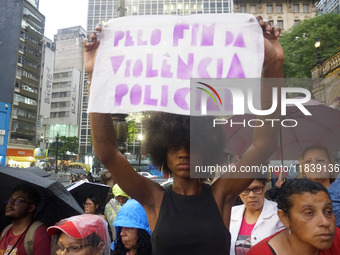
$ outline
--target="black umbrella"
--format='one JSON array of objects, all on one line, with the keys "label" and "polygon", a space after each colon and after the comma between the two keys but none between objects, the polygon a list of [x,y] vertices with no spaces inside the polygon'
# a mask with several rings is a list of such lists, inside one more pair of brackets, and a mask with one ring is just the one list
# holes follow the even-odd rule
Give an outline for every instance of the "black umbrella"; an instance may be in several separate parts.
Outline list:
[{"label": "black umbrella", "polygon": [[[60,182],[41,177],[26,171],[20,169],[4,166],[0,168],[0,204],[5,203],[11,194],[13,189],[19,184],[24,183],[33,185],[36,188],[40,195],[40,202],[37,209],[35,218],[49,226],[54,224],[61,219],[84,213],[83,209],[79,206],[77,202]],[[3,210],[0,214],[4,214]]]},{"label": "black umbrella", "polygon": [[38,167],[31,167],[23,169],[24,171],[28,171],[41,177],[49,177],[50,175],[51,174],[47,172]]},{"label": "black umbrella", "polygon": [[81,180],[69,187],[67,189],[78,202],[82,206],[86,199],[89,195],[95,195],[100,201],[100,202],[102,206],[107,196],[110,186],[102,184],[89,182],[84,180]]}]

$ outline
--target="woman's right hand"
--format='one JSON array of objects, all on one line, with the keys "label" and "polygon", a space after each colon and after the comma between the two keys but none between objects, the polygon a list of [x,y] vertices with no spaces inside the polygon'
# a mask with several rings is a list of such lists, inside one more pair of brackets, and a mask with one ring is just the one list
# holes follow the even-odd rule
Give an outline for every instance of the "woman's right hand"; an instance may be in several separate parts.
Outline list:
[{"label": "woman's right hand", "polygon": [[100,43],[96,33],[96,31],[101,32],[103,27],[99,24],[95,27],[95,31],[91,31],[89,34],[89,41],[88,39],[84,39],[83,43],[84,47],[84,54],[85,68],[88,75],[88,78],[91,82],[92,78],[92,75],[96,57],[98,48]]}]

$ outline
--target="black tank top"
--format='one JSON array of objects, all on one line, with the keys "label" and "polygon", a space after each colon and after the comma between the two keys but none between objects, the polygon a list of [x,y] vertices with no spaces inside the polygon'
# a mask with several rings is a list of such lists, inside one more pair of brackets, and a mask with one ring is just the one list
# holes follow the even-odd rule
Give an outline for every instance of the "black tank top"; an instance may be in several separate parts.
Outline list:
[{"label": "black tank top", "polygon": [[229,254],[230,248],[230,234],[223,222],[211,190],[209,185],[204,184],[202,190],[199,194],[191,196],[186,196],[177,194],[172,191],[172,186],[168,187],[165,191],[156,225],[151,236],[153,255],[224,255]]}]

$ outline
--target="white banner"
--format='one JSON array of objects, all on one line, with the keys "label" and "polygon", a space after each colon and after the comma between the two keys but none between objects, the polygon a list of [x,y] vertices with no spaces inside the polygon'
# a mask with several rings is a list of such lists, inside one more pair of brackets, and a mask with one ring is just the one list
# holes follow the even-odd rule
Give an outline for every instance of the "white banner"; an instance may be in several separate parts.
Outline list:
[{"label": "white banner", "polygon": [[263,37],[261,29],[255,17],[249,14],[205,14],[203,15],[179,16],[130,16],[110,20],[103,27],[100,37],[100,43],[93,75],[88,112],[117,113],[124,113],[144,111],[162,111],[183,114],[190,114],[190,78],[257,78],[261,76],[264,53]]}]

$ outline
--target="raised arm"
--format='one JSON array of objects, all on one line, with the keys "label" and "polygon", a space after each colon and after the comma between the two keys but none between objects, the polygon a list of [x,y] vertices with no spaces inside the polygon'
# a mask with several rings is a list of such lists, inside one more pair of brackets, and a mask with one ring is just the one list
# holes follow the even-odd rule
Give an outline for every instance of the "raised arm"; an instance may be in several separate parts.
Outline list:
[{"label": "raised arm", "polygon": [[[110,172],[113,178],[126,193],[137,200],[145,207],[148,214],[152,214],[152,212],[163,196],[163,189],[156,183],[136,173],[125,157],[118,149],[116,137],[111,114],[94,113],[90,113],[91,130],[95,155],[98,159]],[[84,42],[84,47],[85,67],[90,81],[92,78],[92,74],[98,47],[99,45],[99,41],[95,33],[90,33],[90,41],[86,40]],[[102,28],[97,26],[96,30],[100,32]]]},{"label": "raised arm", "polygon": [[[263,68],[263,79],[261,87],[261,105],[262,109],[269,109],[272,104],[272,88],[277,87],[279,92],[280,90],[282,80],[278,79],[274,82],[270,78],[283,78],[283,64],[284,56],[282,48],[278,40],[280,33],[280,28],[271,26],[269,22],[264,22],[261,17],[257,17],[259,23],[263,30],[265,54]],[[271,122],[264,121],[265,124],[262,127],[254,128],[253,140],[250,146],[243,155],[241,160],[237,166],[237,170],[239,171],[241,166],[255,166],[265,163],[276,149],[278,138],[279,126],[275,125],[273,128]],[[245,173],[244,178],[232,179],[234,178],[221,178],[215,182],[213,189],[217,202],[222,208],[225,221],[229,221],[230,217],[230,210],[233,202],[240,192],[246,188],[252,181],[254,177],[254,174],[246,175]],[[257,119],[276,119],[280,118],[279,114],[280,106],[278,106],[277,109],[273,114],[265,116],[258,116]]]}]

